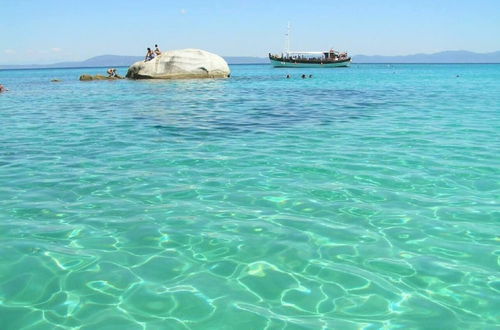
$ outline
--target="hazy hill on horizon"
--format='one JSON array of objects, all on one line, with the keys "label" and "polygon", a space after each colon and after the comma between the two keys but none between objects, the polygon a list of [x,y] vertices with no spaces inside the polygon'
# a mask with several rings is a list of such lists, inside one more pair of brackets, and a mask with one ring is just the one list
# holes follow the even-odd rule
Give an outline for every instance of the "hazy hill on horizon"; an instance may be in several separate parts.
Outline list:
[{"label": "hazy hill on horizon", "polygon": [[[352,55],[353,63],[500,63],[500,51],[488,53],[478,53],[467,51],[445,51],[431,54],[418,54],[398,56],[362,55]],[[143,60],[144,56],[101,55],[83,61],[63,62],[41,65],[34,64],[30,65],[0,65],[0,69],[19,69],[42,68],[65,68],[88,67],[110,67],[129,66],[135,62]],[[226,61],[230,64],[264,64],[269,63],[268,57],[231,56],[223,56]]]},{"label": "hazy hill on horizon", "polygon": [[430,54],[418,54],[398,56],[383,56],[375,55],[371,56],[365,55],[356,55],[352,57],[354,63],[500,63],[500,51],[488,53],[478,53],[467,51],[446,51]]},{"label": "hazy hill on horizon", "polygon": [[[50,64],[10,65],[0,65],[0,69],[19,69],[56,68],[103,67],[112,67],[129,66],[138,61],[144,60],[144,56],[134,56],[112,55],[99,55],[101,56],[96,56],[83,61],[65,62]],[[240,56],[224,56],[223,58],[230,64],[263,64],[270,62],[267,58]]]}]

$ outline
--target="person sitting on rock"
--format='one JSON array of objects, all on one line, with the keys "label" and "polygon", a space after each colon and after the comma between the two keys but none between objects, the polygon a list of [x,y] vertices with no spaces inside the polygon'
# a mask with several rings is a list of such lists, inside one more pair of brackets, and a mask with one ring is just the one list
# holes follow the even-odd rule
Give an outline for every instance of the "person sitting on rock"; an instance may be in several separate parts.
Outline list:
[{"label": "person sitting on rock", "polygon": [[155,49],[154,53],[158,56],[162,54],[160,50],[159,49],[157,44],[155,44]]},{"label": "person sitting on rock", "polygon": [[145,62],[149,61],[155,58],[155,53],[149,48],[147,48],[147,53],[145,57]]},{"label": "person sitting on rock", "polygon": [[107,70],[108,76],[108,77],[113,78],[113,77],[117,77],[117,73],[115,68],[110,68]]}]

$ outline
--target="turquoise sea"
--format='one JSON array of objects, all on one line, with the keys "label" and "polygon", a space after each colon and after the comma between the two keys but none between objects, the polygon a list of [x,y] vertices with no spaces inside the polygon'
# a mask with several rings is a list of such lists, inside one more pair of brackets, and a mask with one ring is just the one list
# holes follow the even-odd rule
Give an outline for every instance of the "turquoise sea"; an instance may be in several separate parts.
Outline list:
[{"label": "turquoise sea", "polygon": [[[220,80],[79,82],[82,73],[104,73],[104,68],[0,71],[0,82],[11,90],[0,95],[0,329],[484,329],[500,328],[500,65],[354,65],[347,69],[274,69],[266,65],[235,65],[230,79]],[[314,75],[309,79],[300,79],[301,73]]]}]

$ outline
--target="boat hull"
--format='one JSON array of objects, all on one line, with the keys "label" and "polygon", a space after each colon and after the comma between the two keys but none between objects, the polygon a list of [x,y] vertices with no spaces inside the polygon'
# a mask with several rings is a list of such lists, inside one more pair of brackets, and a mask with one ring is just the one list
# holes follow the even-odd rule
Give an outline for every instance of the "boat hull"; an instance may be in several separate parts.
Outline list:
[{"label": "boat hull", "polygon": [[350,65],[351,61],[350,59],[345,61],[332,62],[320,63],[304,63],[293,61],[283,61],[274,59],[270,59],[271,63],[274,67],[300,68],[328,68],[343,67],[347,67]]}]

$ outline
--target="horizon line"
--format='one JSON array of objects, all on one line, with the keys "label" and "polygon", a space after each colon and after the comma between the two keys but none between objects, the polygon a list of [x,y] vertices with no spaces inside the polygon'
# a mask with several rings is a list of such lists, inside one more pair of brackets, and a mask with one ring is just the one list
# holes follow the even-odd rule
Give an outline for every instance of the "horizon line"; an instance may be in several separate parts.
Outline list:
[{"label": "horizon line", "polygon": [[[405,63],[397,62],[363,62],[357,63],[355,62],[350,64],[365,65],[446,65],[450,64],[459,65],[499,65],[500,62],[429,62],[425,63],[421,62],[403,62]],[[85,66],[77,67],[79,66],[71,67],[39,67],[11,68],[1,68],[2,65],[0,65],[0,71],[28,70],[42,70],[65,69],[76,69],[109,68],[109,65],[103,66]],[[268,65],[271,63],[234,63],[229,65]],[[124,66],[120,65],[114,67],[118,68],[129,68],[128,64]]]},{"label": "horizon line", "polygon": [[[400,57],[423,56],[430,56],[443,53],[454,52],[463,52],[472,53],[478,55],[489,55],[493,54],[500,53],[500,50],[490,52],[480,53],[472,51],[466,50],[445,50],[432,53],[417,53],[402,55],[371,55],[361,54],[351,55],[351,57],[357,57],[361,56],[366,57]],[[105,54],[100,55],[95,55],[83,60],[62,60],[57,62],[41,64],[30,63],[28,64],[0,64],[0,67],[7,66],[51,66],[60,64],[84,62],[98,57],[110,56],[119,57],[142,57],[142,55],[123,55]],[[245,58],[267,59],[267,56],[236,55],[218,55],[224,58],[232,58],[230,57],[239,58]],[[458,63],[470,63],[468,62],[449,62],[452,63],[460,64]],[[489,63],[493,64],[498,62],[484,62],[485,65]],[[435,64],[441,63],[440,61]],[[483,63],[481,62],[474,62],[477,63]],[[408,62],[407,64],[413,64]],[[421,62],[415,62],[416,64]],[[430,64],[431,62],[427,63]],[[389,64],[391,63],[387,62]]]}]

